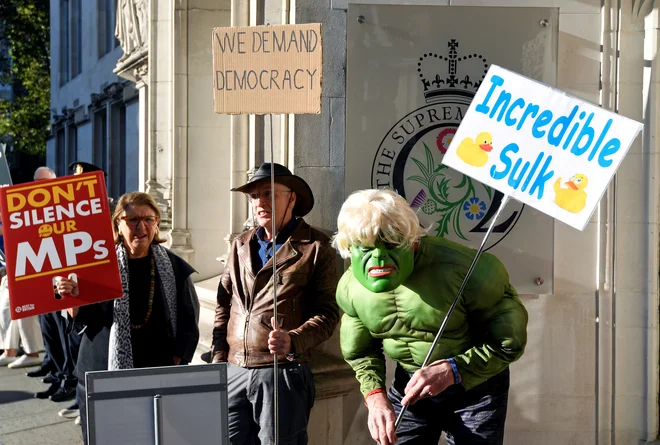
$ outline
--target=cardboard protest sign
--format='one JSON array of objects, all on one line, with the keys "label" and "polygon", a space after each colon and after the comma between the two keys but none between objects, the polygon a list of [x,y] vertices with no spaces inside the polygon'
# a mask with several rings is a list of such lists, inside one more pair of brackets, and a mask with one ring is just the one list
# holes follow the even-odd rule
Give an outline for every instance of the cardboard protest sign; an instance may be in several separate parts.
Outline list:
[{"label": "cardboard protest sign", "polygon": [[[5,249],[12,320],[78,306],[121,297],[122,290],[114,244],[110,215],[103,172],[94,172],[78,175],[0,188],[0,207],[5,239]],[[78,297],[62,298],[54,293],[54,276],[67,276],[72,273],[76,275],[80,293]]]},{"label": "cardboard protest sign", "polygon": [[443,159],[443,163],[473,178],[580,230],[586,225],[627,151],[642,128],[642,124],[571,96],[495,65],[491,65]]},{"label": "cardboard protest sign", "polygon": [[322,54],[321,23],[310,24],[231,27],[215,28],[212,35],[213,53],[213,67],[214,109],[216,113],[229,114],[259,114],[280,113],[303,114],[319,114],[321,109]]}]

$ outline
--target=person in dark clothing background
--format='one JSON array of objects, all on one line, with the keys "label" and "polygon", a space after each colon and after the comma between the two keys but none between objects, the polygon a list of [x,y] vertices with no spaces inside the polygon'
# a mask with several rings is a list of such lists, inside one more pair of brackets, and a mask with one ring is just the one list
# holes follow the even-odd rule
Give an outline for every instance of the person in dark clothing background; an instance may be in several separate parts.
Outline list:
[{"label": "person in dark clothing background", "polygon": [[[75,397],[77,378],[73,375],[80,342],[80,336],[74,332],[70,332],[67,326],[67,320],[62,312],[53,312],[39,316],[39,321],[42,332],[46,354],[41,367],[26,374],[30,377],[43,377],[44,383],[50,383],[49,387],[43,391],[35,393],[35,397],[41,399],[50,399],[56,402],[71,400]],[[53,179],[56,177],[54,171],[47,167],[39,167],[34,174],[34,181]],[[78,409],[73,406],[69,408]]]},{"label": "person in dark clothing background", "polygon": [[[59,415],[66,418],[75,419],[79,417],[80,413],[79,409],[80,399],[76,389],[77,385],[76,368],[81,339],[80,333],[74,328],[72,318],[58,312],[44,315],[40,320],[47,352],[45,362],[48,361],[47,365],[36,371],[27,375],[31,377],[46,375],[43,381],[52,384],[49,388],[34,395],[38,398],[50,398],[54,401],[62,401],[76,399],[73,404],[59,411]],[[77,161],[69,165],[69,169],[76,175],[96,171],[104,171],[99,167],[88,162]],[[114,209],[114,203],[112,199],[108,198],[111,215]],[[35,180],[38,180],[39,169],[35,175]],[[48,169],[53,175],[45,178],[55,177],[54,172]]]}]

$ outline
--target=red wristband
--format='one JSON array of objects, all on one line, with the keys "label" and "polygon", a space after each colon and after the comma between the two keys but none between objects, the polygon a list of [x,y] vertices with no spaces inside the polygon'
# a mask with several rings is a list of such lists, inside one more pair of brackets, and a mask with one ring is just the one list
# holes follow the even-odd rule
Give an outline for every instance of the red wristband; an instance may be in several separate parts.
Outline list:
[{"label": "red wristband", "polygon": [[372,390],[366,394],[364,398],[365,399],[364,403],[366,407],[367,406],[366,401],[367,398],[372,395],[379,393],[383,393],[387,392],[385,390],[381,388],[377,388],[377,389]]}]

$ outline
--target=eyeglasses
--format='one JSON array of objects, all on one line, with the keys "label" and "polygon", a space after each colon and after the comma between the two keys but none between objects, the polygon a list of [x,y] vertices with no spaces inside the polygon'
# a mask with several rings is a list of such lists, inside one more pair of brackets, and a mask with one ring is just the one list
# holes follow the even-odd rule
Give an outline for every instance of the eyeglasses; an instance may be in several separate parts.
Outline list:
[{"label": "eyeglasses", "polygon": [[145,226],[151,226],[155,225],[159,220],[154,216],[139,217],[137,216],[123,216],[119,218],[124,221],[127,225],[131,226],[136,227],[138,226],[140,222],[144,222]]},{"label": "eyeglasses", "polygon": [[[255,201],[261,198],[265,200],[270,200],[272,197],[272,193],[271,189],[266,189],[259,192],[246,193],[246,195],[251,201]],[[291,190],[288,190],[284,191],[275,191],[275,195],[277,195],[283,193],[290,193],[293,191]]]}]

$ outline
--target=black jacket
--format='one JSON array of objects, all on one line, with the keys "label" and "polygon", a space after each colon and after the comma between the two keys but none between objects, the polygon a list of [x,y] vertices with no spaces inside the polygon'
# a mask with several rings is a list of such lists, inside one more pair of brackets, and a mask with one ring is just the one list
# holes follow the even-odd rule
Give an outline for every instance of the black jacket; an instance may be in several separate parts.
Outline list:
[{"label": "black jacket", "polygon": [[[112,327],[114,302],[108,301],[81,307],[74,320],[74,329],[83,331],[75,374],[83,382],[86,372],[107,370],[110,328]],[[195,289],[190,276],[195,270],[184,260],[172,252],[167,250],[173,269],[177,286],[177,334],[175,340],[175,356],[181,357],[183,365],[189,363],[193,358],[199,339],[199,304]]]}]

